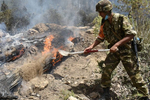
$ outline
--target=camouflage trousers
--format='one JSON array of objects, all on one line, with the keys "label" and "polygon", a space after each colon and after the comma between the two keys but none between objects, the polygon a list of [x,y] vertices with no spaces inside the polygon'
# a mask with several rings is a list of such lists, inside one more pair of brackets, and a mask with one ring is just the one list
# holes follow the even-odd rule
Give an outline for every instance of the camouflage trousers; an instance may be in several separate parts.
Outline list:
[{"label": "camouflage trousers", "polygon": [[124,50],[120,50],[114,53],[109,53],[106,58],[105,61],[105,65],[106,65],[104,69],[102,74],[101,83],[102,87],[107,88],[105,87],[110,87],[111,85],[111,75],[115,68],[116,68],[120,61],[122,61],[122,63],[124,67],[132,82],[132,84],[138,91],[138,92],[144,96],[147,96],[148,94],[148,88],[141,75],[141,72],[139,67],[137,67],[136,61],[136,57],[133,51],[131,50],[127,50],[128,49]]}]

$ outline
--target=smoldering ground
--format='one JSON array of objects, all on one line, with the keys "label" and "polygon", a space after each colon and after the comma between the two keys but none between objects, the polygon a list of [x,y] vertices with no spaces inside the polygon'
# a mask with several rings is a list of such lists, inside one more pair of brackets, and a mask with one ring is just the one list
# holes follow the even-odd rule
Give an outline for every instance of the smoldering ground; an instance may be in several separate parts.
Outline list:
[{"label": "smoldering ground", "polygon": [[[25,31],[32,28],[33,27],[37,24],[42,23],[54,23],[62,25],[72,26],[79,23],[81,20],[81,15],[80,17],[78,13],[80,9],[84,7],[84,2],[80,0],[75,1],[73,0],[63,0],[65,1],[57,0],[31,0],[33,1],[29,0],[5,0],[5,3],[12,12],[13,17],[16,18],[22,18],[27,19],[24,21],[20,20],[19,19],[17,23],[23,23],[28,21],[27,26],[24,26],[22,27],[27,29]],[[22,79],[26,81],[29,81],[37,76],[39,76],[43,74],[43,67],[45,66],[47,57],[53,57],[49,55],[50,54],[44,56],[40,54],[33,57],[34,56],[32,56],[23,60],[21,59],[15,62],[9,63],[10,64],[5,64],[3,65],[7,67],[3,67],[6,72],[6,74],[8,70],[8,75],[14,72],[14,70],[17,70],[17,73],[19,70],[19,73]],[[6,35],[8,37],[12,36],[7,32],[2,32],[4,31],[6,30],[6,26],[2,24],[1,25],[1,30],[3,31],[0,33],[4,33],[2,37],[5,39]],[[1,43],[4,43],[5,46],[7,44],[5,44],[8,40],[8,38],[6,42],[3,39]],[[14,37],[10,39],[13,40],[15,39],[16,42],[16,35],[14,35]],[[24,36],[21,36],[17,38],[19,39],[23,37]],[[3,1],[0,1],[0,3],[1,5]],[[20,34],[20,32],[19,32],[15,34]],[[12,42],[11,40],[10,43]],[[10,46],[9,44],[8,47]]]}]

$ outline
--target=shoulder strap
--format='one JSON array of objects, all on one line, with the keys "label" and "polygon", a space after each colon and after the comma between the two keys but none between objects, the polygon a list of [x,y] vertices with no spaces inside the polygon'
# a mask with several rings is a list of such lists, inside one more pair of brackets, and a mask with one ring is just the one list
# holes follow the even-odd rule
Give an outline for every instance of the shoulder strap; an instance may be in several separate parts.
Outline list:
[{"label": "shoulder strap", "polygon": [[122,23],[121,24],[121,28],[123,28],[123,18],[120,14],[119,17],[118,22]]},{"label": "shoulder strap", "polygon": [[[121,29],[123,25],[123,17],[121,16],[119,16],[118,20],[121,24]],[[113,34],[115,35],[117,39],[121,40],[122,38],[119,36],[112,30]],[[127,44],[124,44],[129,50],[130,48]]]},{"label": "shoulder strap", "polygon": [[[120,17],[118,18],[117,18],[119,23],[121,23],[121,29],[123,25],[123,17],[119,15],[116,17]],[[117,38],[117,39],[121,40],[121,37],[117,35],[113,29],[111,29],[114,34]],[[112,28],[112,27],[111,26],[111,28]]]}]

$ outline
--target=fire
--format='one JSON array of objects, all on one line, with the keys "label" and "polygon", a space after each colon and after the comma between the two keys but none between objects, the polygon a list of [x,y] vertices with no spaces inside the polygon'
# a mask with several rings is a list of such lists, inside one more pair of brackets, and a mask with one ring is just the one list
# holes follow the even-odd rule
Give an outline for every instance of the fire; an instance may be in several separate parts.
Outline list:
[{"label": "fire", "polygon": [[19,58],[24,54],[25,50],[25,48],[23,48],[19,51],[19,55],[15,56],[11,59],[8,61],[13,61]]},{"label": "fire", "polygon": [[54,48],[52,52],[54,54],[53,58],[54,57],[57,59],[53,59],[52,62],[53,66],[55,66],[55,64],[61,61],[61,59],[63,56],[58,53],[58,49]]},{"label": "fire", "polygon": [[[54,55],[53,56],[55,59],[52,60],[52,64],[54,67],[56,63],[60,62],[63,56],[62,55],[58,53],[58,49],[62,49],[64,47],[54,48],[56,47],[52,46],[52,42],[54,38],[54,37],[54,36],[52,35],[48,36],[45,40],[44,45],[45,43],[44,50],[42,53],[42,54],[46,54],[50,52]],[[68,40],[71,41],[75,38],[73,37],[69,37]]]},{"label": "fire", "polygon": [[42,54],[46,54],[46,53],[50,52],[51,47],[52,49],[52,44],[51,43],[54,38],[54,37],[55,36],[52,35],[48,36],[45,40],[44,44],[45,44],[44,48],[44,52],[42,52]]},{"label": "fire", "polygon": [[53,41],[54,37],[55,36],[51,35],[49,36],[45,39],[44,45],[45,44],[44,48],[44,52],[42,52],[42,54],[46,54],[50,52],[54,55],[53,56],[55,59],[52,60],[52,64],[54,67],[56,63],[60,61],[61,61],[61,59],[63,56],[58,53],[58,49],[64,48],[62,47],[57,48],[53,47],[51,42]]},{"label": "fire", "polygon": [[69,37],[68,40],[71,41],[75,38],[72,37]]}]

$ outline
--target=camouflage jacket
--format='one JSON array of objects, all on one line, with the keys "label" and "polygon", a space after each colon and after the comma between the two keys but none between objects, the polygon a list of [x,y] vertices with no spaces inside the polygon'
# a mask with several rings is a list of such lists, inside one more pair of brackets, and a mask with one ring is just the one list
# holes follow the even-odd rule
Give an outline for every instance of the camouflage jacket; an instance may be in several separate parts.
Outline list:
[{"label": "camouflage jacket", "polygon": [[[118,13],[113,13],[112,21],[111,25],[108,20],[104,21],[103,19],[102,22],[98,38],[96,39],[103,41],[103,40],[107,40],[108,42],[109,43],[113,45],[114,44],[125,37],[127,35],[131,34],[135,35],[137,34],[136,31],[133,30],[131,25],[128,21],[128,18],[125,16]],[[119,36],[119,40],[118,38]]]}]

